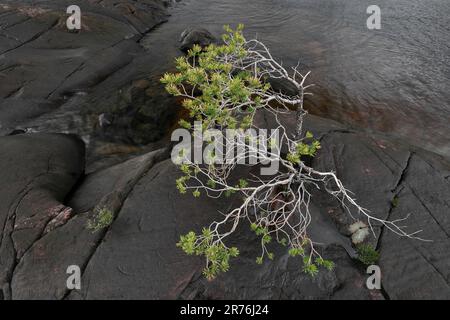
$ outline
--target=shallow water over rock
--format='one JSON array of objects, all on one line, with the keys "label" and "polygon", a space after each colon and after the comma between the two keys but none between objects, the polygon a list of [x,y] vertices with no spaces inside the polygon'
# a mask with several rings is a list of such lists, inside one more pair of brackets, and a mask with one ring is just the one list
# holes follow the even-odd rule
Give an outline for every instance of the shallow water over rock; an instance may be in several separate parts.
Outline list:
[{"label": "shallow water over rock", "polygon": [[450,26],[447,18],[450,14],[450,7],[446,0],[418,1],[393,1],[382,0],[377,3],[381,9],[381,30],[369,30],[366,26],[367,15],[366,10],[371,3],[357,0],[320,1],[310,0],[249,0],[244,2],[240,0],[186,0],[176,5],[168,22],[160,26],[141,41],[158,62],[155,66],[155,73],[167,71],[172,64],[173,56],[178,54],[178,37],[185,28],[194,26],[206,28],[217,36],[221,34],[223,25],[245,23],[247,37],[256,36],[270,47],[273,53],[287,65],[296,65],[298,61],[304,71],[312,70],[310,82],[317,85],[313,88],[314,96],[305,103],[311,113],[326,116],[357,127],[386,132],[405,139],[409,142],[441,154],[450,155],[450,88],[449,84],[450,68]]},{"label": "shallow water over rock", "polygon": [[[188,27],[206,28],[216,37],[220,36],[223,24],[245,23],[247,37],[256,36],[270,47],[274,55],[288,65],[300,64],[302,71],[312,70],[309,82],[317,85],[311,89],[314,94],[305,104],[311,113],[332,118],[351,126],[386,132],[437,153],[450,156],[450,92],[449,87],[450,63],[450,28],[447,23],[450,9],[445,0],[419,1],[379,1],[382,15],[381,30],[367,30],[366,23],[368,2],[352,0],[281,0],[277,1],[265,0],[185,0],[180,2],[164,0],[126,1],[127,6],[116,6],[114,0],[106,0],[100,3],[84,0],[79,1],[83,14],[83,31],[78,33],[68,32],[65,26],[67,0],[55,2],[41,1],[20,0],[6,1],[0,7],[0,136],[18,129],[43,132],[67,132],[79,134],[89,145],[90,158],[103,157],[106,149],[113,156],[126,154],[125,149],[131,150],[168,136],[175,124],[181,108],[177,100],[167,95],[159,81],[162,73],[173,70],[175,56],[180,55],[180,34]],[[169,2],[174,6],[167,9]]]}]

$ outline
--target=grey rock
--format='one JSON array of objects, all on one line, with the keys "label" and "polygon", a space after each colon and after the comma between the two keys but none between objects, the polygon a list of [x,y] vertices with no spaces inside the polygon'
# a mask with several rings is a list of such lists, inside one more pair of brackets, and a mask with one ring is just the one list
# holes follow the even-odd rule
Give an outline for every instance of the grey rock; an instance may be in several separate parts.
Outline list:
[{"label": "grey rock", "polygon": [[383,287],[391,299],[441,299],[450,300],[450,184],[445,178],[448,172],[448,166],[442,166],[440,157],[422,157],[415,153],[412,154],[398,188],[396,205],[391,208],[390,220],[409,218],[403,222],[409,232],[423,230],[418,236],[430,242],[398,238],[387,230],[383,231],[380,243],[380,266],[383,273]]},{"label": "grey rock", "polygon": [[337,259],[338,268],[332,272],[324,272],[315,281],[301,272],[300,262],[292,259],[287,259],[287,248],[275,247],[276,259],[261,266],[256,265],[255,258],[259,253],[258,238],[244,225],[230,241],[230,245],[238,245],[241,251],[240,257],[232,262],[232,270],[211,282],[206,281],[201,274],[203,263],[202,259],[186,256],[175,246],[180,235],[190,230],[199,230],[218,214],[216,210],[228,210],[231,204],[229,199],[194,198],[178,193],[173,182],[180,174],[168,159],[156,165],[141,179],[125,202],[123,207],[112,227],[88,265],[84,274],[83,283],[89,283],[84,290],[74,291],[69,295],[70,299],[94,299],[102,297],[108,299],[130,299],[225,298],[245,299],[258,298],[337,298],[341,297],[370,298],[370,293],[363,288],[364,278],[354,267],[342,248],[331,244],[325,251],[330,256]]},{"label": "grey rock", "polygon": [[[167,7],[169,2],[165,0],[145,0],[97,1],[81,0],[76,3],[82,10],[82,28],[80,32],[69,32],[66,27],[66,8],[74,3],[67,0],[55,1],[37,1],[20,0],[6,2],[0,6],[0,14],[4,13],[0,23],[0,74],[0,135],[7,135],[15,129],[27,127],[39,132],[57,132],[74,133],[88,138],[94,142],[101,141],[134,144],[145,144],[159,140],[170,125],[170,109],[156,101],[156,97],[148,97],[144,91],[132,95],[131,101],[123,102],[124,96],[119,91],[126,91],[132,81],[149,74],[154,65],[154,57],[143,48],[140,41],[150,30],[167,19]],[[116,121],[105,130],[98,124],[98,116],[103,113],[111,113]],[[88,144],[87,152],[89,159],[95,151]]]},{"label": "grey rock", "polygon": [[272,89],[276,92],[293,97],[299,95],[299,89],[291,82],[285,79],[281,78],[270,78],[269,77],[268,82],[271,86]]},{"label": "grey rock", "polygon": [[78,265],[83,271],[105,236],[107,229],[94,233],[87,229],[87,222],[95,212],[95,208],[106,208],[115,214],[119,212],[126,198],[138,180],[161,158],[167,157],[165,150],[157,150],[123,163],[89,175],[85,178],[71,198],[68,204],[75,211],[75,216],[66,223],[46,233],[31,246],[17,266],[11,281],[12,299],[62,299],[70,293],[66,286],[67,275],[66,270],[71,265]]},{"label": "grey rock", "polygon": [[62,203],[84,171],[84,143],[74,136],[58,134],[28,134],[26,135],[19,135],[0,137],[0,170],[2,178],[0,185],[0,223],[3,227],[0,231],[0,287],[6,299],[11,297],[10,282],[15,270],[16,265],[33,244],[49,230],[53,230],[67,222],[70,217],[62,214],[71,210]]}]

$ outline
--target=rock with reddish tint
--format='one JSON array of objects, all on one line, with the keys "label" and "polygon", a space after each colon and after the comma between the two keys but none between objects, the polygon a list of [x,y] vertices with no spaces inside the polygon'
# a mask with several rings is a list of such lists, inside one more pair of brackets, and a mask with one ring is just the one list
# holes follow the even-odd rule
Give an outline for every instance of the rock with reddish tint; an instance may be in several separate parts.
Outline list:
[{"label": "rock with reddish tint", "polygon": [[0,290],[5,298],[11,298],[10,283],[17,264],[34,243],[48,232],[67,222],[71,216],[71,209],[63,204],[65,199],[83,173],[85,152],[84,143],[75,136],[60,134],[21,134],[12,136],[0,137],[0,174],[2,178],[0,185],[0,223],[3,227],[0,232]]},{"label": "rock with reddish tint", "polygon": [[[168,0],[128,0],[116,1],[110,0],[98,1],[82,0],[74,2],[69,0],[41,1],[18,0],[2,2],[0,8],[0,135],[31,129],[38,132],[70,132],[82,136],[87,143],[89,158],[97,156],[97,146],[110,142],[134,145],[153,142],[161,138],[166,132],[171,120],[171,109],[164,102],[167,98],[163,93],[162,84],[159,95],[147,95],[141,81],[134,87],[136,80],[149,75],[155,63],[154,58],[139,42],[153,28],[167,19]],[[68,31],[66,24],[67,16],[66,9],[75,3],[81,10],[81,31]],[[102,114],[109,115],[99,119]]]}]

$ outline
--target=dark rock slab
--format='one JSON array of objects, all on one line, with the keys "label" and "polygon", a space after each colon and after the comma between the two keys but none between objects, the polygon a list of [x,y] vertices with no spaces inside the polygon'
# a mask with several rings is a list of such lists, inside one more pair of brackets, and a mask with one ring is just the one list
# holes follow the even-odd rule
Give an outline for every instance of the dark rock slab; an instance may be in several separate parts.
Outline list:
[{"label": "dark rock slab", "polygon": [[[410,233],[419,230],[424,231],[417,235],[432,242],[401,238],[384,227],[375,227],[376,237],[370,237],[366,240],[381,252],[380,264],[382,275],[382,284],[386,297],[393,299],[448,299],[450,292],[449,282],[450,278],[450,238],[450,206],[450,185],[448,179],[450,164],[439,156],[403,144],[381,135],[368,135],[335,128],[321,137],[322,149],[314,160],[313,165],[318,168],[335,171],[348,189],[355,193],[355,198],[376,217],[393,220],[410,217],[399,225],[405,225]],[[348,234],[348,226],[353,220],[343,212],[338,203],[332,201],[316,193],[316,200],[324,210],[330,214],[342,234]],[[318,125],[312,125],[312,132]],[[312,123],[306,122],[307,128]]]},{"label": "dark rock slab", "polygon": [[[124,95],[120,91],[127,91],[133,81],[149,74],[154,62],[151,57],[141,64],[133,61],[148,54],[139,42],[148,32],[167,19],[167,7],[171,2],[164,0],[80,1],[76,3],[81,9],[82,28],[78,33],[66,29],[66,8],[74,2],[66,0],[56,1],[21,1],[7,1],[1,4],[2,13],[0,36],[0,135],[5,135],[17,128],[29,128],[39,132],[71,132],[87,138],[84,141],[101,140],[136,144],[153,142],[161,138],[166,129],[167,116],[151,97],[146,101],[145,89],[136,95],[140,97],[123,103]],[[111,123],[112,130],[118,132],[116,136],[104,132],[89,118],[97,118],[103,112],[115,112],[116,116]],[[82,124],[73,125],[79,118],[83,118]],[[145,120],[148,124],[153,121],[153,126],[145,126]],[[136,123],[129,124],[136,117]],[[91,150],[88,143],[89,156]]]},{"label": "dark rock slab", "polygon": [[[449,282],[450,262],[450,232],[449,207],[450,185],[447,178],[450,167],[450,163],[438,156],[403,144],[381,135],[368,135],[340,129],[335,129],[321,136],[322,148],[312,164],[319,169],[335,171],[348,189],[354,192],[356,199],[375,216],[383,219],[394,220],[410,217],[402,223],[410,233],[419,230],[424,230],[418,236],[433,242],[428,242],[412,239],[401,238],[384,227],[375,226],[376,237],[370,237],[365,241],[377,247],[381,254],[380,263],[382,275],[382,284],[386,297],[393,299],[448,299],[450,292]],[[315,194],[316,201],[332,218],[343,235],[348,234],[348,226],[353,220],[343,212],[339,204],[320,194]],[[318,125],[312,125],[312,132]],[[307,127],[312,124],[307,122]]]},{"label": "dark rock slab", "polygon": [[89,175],[84,180],[68,202],[76,214],[69,222],[40,238],[25,254],[15,269],[11,282],[12,299],[63,299],[69,292],[66,286],[67,274],[67,268],[72,265],[78,266],[83,270],[102,241],[108,229],[105,229],[95,233],[87,229],[87,223],[97,208],[106,208],[115,214],[120,211],[124,200],[137,182],[155,163],[166,156],[165,150],[157,150],[123,163]]},{"label": "dark rock slab", "polygon": [[[319,154],[313,161],[314,166],[324,171],[334,171],[348,189],[352,192],[360,205],[369,210],[371,215],[383,219],[387,218],[398,182],[408,161],[409,151],[405,148],[391,143],[384,138],[375,136],[370,137],[356,133],[337,132],[323,136],[321,140],[323,147]],[[348,233],[348,226],[354,222],[353,218],[342,210],[341,206],[337,202],[324,199],[321,196],[319,202],[326,207],[327,212],[337,221],[342,233]],[[359,216],[355,214],[355,218],[366,222],[365,216]],[[375,227],[374,230],[379,234],[379,228]],[[376,237],[372,243],[376,246]]]},{"label": "dark rock slab", "polygon": [[2,178],[0,185],[0,246],[0,288],[6,298],[11,296],[9,283],[17,263],[27,251],[39,238],[64,224],[73,214],[72,209],[63,205],[65,198],[84,171],[84,143],[73,135],[53,134],[20,134],[0,138],[0,170]]},{"label": "dark rock slab", "polygon": [[283,248],[274,248],[277,258],[273,261],[261,266],[256,265],[255,260],[259,253],[258,239],[244,225],[230,241],[230,245],[237,245],[241,251],[241,256],[232,262],[232,270],[211,282],[204,280],[201,274],[203,261],[198,258],[185,256],[175,245],[180,235],[190,230],[201,230],[202,226],[208,225],[217,214],[218,209],[224,211],[230,208],[230,199],[213,199],[205,198],[195,199],[188,195],[180,195],[173,184],[175,180],[180,174],[169,160],[155,166],[141,179],[125,202],[115,222],[89,263],[84,274],[83,281],[86,285],[81,291],[73,291],[68,297],[72,299],[95,299],[99,298],[114,299],[156,299],[195,298],[199,299],[212,298],[218,299],[269,298],[305,298],[309,299],[328,298],[372,298],[371,293],[364,288],[364,277],[353,264],[342,247],[332,243],[324,249],[326,255],[336,259],[338,266],[335,271],[322,273],[315,281],[302,273],[301,262],[287,258],[287,251]]},{"label": "dark rock slab", "polygon": [[[314,116],[308,115],[304,124],[304,129],[312,132],[316,138],[321,141],[322,148],[315,158],[311,159],[311,165],[315,168],[328,172],[334,171],[347,188],[353,193],[359,204],[370,210],[371,214],[379,218],[386,219],[389,213],[391,202],[409,158],[410,152],[407,146],[397,143],[382,135],[371,135],[350,130],[335,122]],[[365,221],[364,217],[358,217],[354,211],[354,220],[350,215],[343,211],[340,204],[325,193],[312,190],[316,203],[331,216],[342,234],[350,235],[348,228],[357,218]],[[286,126],[288,135],[294,135],[295,117],[291,112],[279,117]],[[257,121],[261,122],[260,127],[273,128],[277,126],[271,113],[264,113],[259,115]],[[369,239],[375,246],[380,232],[379,228],[375,227],[377,236]]]},{"label": "dark rock slab", "polygon": [[291,82],[284,79],[272,78],[268,78],[268,82],[271,86],[272,90],[292,97],[299,95],[299,91],[297,87]]},{"label": "dark rock slab", "polygon": [[394,220],[409,217],[404,223],[408,231],[413,232],[419,230],[423,230],[418,236],[431,242],[415,241],[407,239],[401,239],[384,229],[380,244],[381,254],[380,264],[383,275],[383,283],[386,293],[393,299],[450,299],[450,182],[445,179],[449,166],[441,167],[441,161],[436,157],[423,157],[413,153],[399,187],[396,204],[391,210],[390,219]]},{"label": "dark rock slab", "polygon": [[147,153],[141,156],[136,157],[117,165],[100,170],[86,176],[82,183],[72,196],[68,203],[76,212],[86,212],[92,209],[102,201],[102,199],[113,193],[120,193],[127,195],[143,175],[158,162],[168,157],[168,152],[165,147],[161,149]]},{"label": "dark rock slab", "polygon": [[[411,218],[405,222],[409,230],[425,229],[423,237],[433,239],[431,243],[408,239],[402,239],[379,227],[375,227],[376,235],[367,240],[380,249],[383,292],[367,289],[365,268],[355,260],[347,227],[352,221],[337,203],[319,193],[313,193],[311,235],[320,243],[319,247],[323,255],[336,263],[336,270],[321,273],[313,280],[302,273],[300,260],[288,259],[287,248],[274,245],[275,259],[260,266],[254,262],[259,253],[259,241],[244,222],[229,240],[229,245],[237,245],[241,252],[239,257],[231,261],[231,270],[212,281],[206,281],[201,274],[204,259],[187,256],[175,246],[180,235],[192,230],[199,231],[216,217],[219,211],[226,211],[236,204],[237,199],[194,198],[190,195],[182,195],[176,190],[174,180],[181,175],[170,160],[160,161],[168,157],[167,151],[157,151],[88,175],[68,203],[77,214],[65,224],[47,233],[29,248],[15,269],[11,285],[13,298],[76,299],[320,299],[448,298],[449,245],[448,196],[450,166],[448,162],[379,135],[369,135],[348,130],[336,123],[309,115],[304,125],[322,140],[322,148],[311,164],[317,168],[335,171],[362,204],[378,217],[397,219],[411,212]],[[106,207],[114,212],[115,219],[111,226],[99,233],[93,234],[86,230],[86,222],[96,207]],[[80,265],[83,272],[81,290],[68,291],[65,286],[66,270],[70,264]],[[269,127],[274,123],[266,114],[257,120]],[[284,118],[288,124],[294,117],[288,114]],[[239,177],[248,173],[239,171]]]},{"label": "dark rock slab", "polygon": [[21,126],[26,122],[53,110],[56,106],[52,103],[42,99],[22,99],[18,98],[13,100],[0,98],[0,135],[7,135],[15,129],[18,128],[25,128],[26,126]]}]

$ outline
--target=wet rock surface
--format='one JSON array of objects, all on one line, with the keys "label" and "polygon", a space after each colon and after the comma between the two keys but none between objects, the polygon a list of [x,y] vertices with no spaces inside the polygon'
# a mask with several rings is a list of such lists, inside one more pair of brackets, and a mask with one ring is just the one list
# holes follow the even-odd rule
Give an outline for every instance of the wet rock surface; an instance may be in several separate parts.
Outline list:
[{"label": "wet rock surface", "polygon": [[[88,145],[88,156],[97,156],[97,149],[110,142],[135,146],[156,141],[163,137],[171,123],[173,108],[168,107],[168,98],[161,86],[155,89],[156,78],[151,89],[147,78],[155,63],[152,55],[141,46],[140,40],[155,27],[167,20],[167,8],[171,2],[163,0],[115,1],[77,1],[81,11],[81,30],[74,32],[66,28],[66,8],[74,3],[70,1],[22,1],[3,1],[0,5],[0,99],[0,135],[5,135],[16,129],[27,129],[39,132],[67,132],[79,134]],[[98,119],[103,114],[107,114],[108,125]],[[113,151],[112,155],[121,153]]]}]

